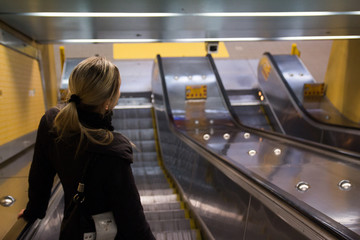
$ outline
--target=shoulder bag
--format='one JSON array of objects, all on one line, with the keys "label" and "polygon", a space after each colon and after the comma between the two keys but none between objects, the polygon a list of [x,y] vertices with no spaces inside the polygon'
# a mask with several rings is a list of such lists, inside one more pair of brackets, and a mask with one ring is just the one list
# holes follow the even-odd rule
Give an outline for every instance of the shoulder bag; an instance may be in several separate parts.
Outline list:
[{"label": "shoulder bag", "polygon": [[115,222],[114,217],[112,212],[107,212],[91,216],[88,212],[84,205],[85,197],[84,193],[85,185],[85,177],[89,166],[90,158],[86,162],[81,178],[78,184],[77,193],[73,197],[67,208],[64,213],[64,217],[61,226],[60,236],[59,240],[77,240],[81,239],[92,240],[110,240],[114,239],[117,233],[117,227]]}]

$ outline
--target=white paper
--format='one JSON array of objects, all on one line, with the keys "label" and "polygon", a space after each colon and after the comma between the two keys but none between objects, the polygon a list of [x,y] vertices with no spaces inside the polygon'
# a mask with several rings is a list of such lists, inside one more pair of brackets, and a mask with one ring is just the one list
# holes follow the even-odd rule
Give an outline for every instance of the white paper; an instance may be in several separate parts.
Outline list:
[{"label": "white paper", "polygon": [[96,238],[96,233],[94,232],[90,232],[92,233],[84,233],[84,235],[83,240],[95,240]]},{"label": "white paper", "polygon": [[117,233],[117,228],[115,220],[112,212],[106,212],[101,214],[93,215],[92,218],[94,219],[96,231],[96,240],[113,240],[115,237]]}]

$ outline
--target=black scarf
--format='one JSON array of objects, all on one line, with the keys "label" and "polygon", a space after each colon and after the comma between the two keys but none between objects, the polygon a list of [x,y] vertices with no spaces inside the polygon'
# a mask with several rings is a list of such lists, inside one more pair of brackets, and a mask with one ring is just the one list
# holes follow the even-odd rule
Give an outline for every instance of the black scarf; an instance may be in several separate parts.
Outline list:
[{"label": "black scarf", "polygon": [[113,112],[111,111],[107,112],[105,115],[99,114],[101,113],[91,112],[77,109],[77,113],[78,111],[79,120],[84,127],[95,129],[106,129],[113,132],[114,128],[111,124]]}]

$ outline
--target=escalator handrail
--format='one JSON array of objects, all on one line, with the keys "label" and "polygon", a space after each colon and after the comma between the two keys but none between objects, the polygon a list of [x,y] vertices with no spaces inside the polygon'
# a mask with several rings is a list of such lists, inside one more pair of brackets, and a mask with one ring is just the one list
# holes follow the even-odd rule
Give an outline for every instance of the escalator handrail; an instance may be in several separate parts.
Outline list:
[{"label": "escalator handrail", "polygon": [[[19,218],[11,228],[6,234],[3,239],[4,240],[22,239],[28,235],[30,231],[32,232],[36,231],[36,229],[32,229],[33,227],[37,228],[39,225],[37,220],[29,222],[23,218]],[[59,180],[57,179],[54,184],[51,191],[50,199],[52,199],[52,198],[61,184]]]},{"label": "escalator handrail", "polygon": [[[168,95],[166,90],[167,88],[164,71],[160,55],[157,55],[157,59],[162,87],[162,92],[164,100],[165,109],[171,131],[179,138],[190,146],[198,151],[209,159],[214,159],[216,160],[211,162],[218,168],[219,164],[226,170],[220,170],[227,175],[234,174],[244,180],[249,184],[254,187],[255,191],[257,190],[269,197],[275,201],[280,202],[297,210],[294,210],[309,219],[318,226],[340,239],[354,239],[354,237],[358,237],[358,235],[344,226],[323,214],[319,212],[314,215],[314,209],[307,205],[301,207],[297,205],[292,201],[278,193],[277,190],[271,187],[259,179],[254,179],[253,175],[243,169],[241,170],[222,157],[215,153],[210,151],[203,146],[192,139],[184,133],[176,129]],[[265,137],[272,136],[279,141],[284,142],[284,138],[283,135],[277,136],[261,130],[251,128],[241,125],[242,128],[248,129],[255,133]],[[225,90],[223,87],[221,82],[220,84],[220,90],[226,104],[230,104],[230,100],[226,99],[224,92]],[[220,77],[217,72],[217,70],[214,71],[218,84],[220,81]],[[290,144],[295,139],[289,139],[285,142]],[[214,64],[211,55],[206,57]],[[227,105],[230,112],[232,112],[231,105]],[[238,122],[235,121],[239,127],[240,126]]]}]

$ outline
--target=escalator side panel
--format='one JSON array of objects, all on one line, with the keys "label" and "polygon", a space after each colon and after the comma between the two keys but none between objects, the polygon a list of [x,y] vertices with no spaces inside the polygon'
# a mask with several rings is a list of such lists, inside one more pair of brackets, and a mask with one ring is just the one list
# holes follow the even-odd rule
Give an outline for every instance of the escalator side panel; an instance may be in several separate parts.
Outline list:
[{"label": "escalator side panel", "polygon": [[320,142],[321,138],[322,131],[303,120],[303,118],[299,115],[292,102],[287,92],[284,84],[280,81],[280,77],[274,67],[266,57],[263,57],[260,62],[258,69],[258,78],[261,85],[261,88],[268,102],[270,102],[273,111],[273,115],[277,118],[284,131],[284,134],[295,136],[313,141]]},{"label": "escalator side panel", "polygon": [[238,239],[245,236],[245,239],[293,239],[294,235],[298,239],[308,239],[300,233],[265,206],[245,190],[231,180],[205,158],[174,135],[169,129],[166,117],[164,112],[156,111],[163,158],[168,171],[175,177],[182,188],[188,201],[192,208],[205,224],[215,239]]},{"label": "escalator side panel", "polygon": [[[266,53],[260,61],[258,68],[258,78],[264,94],[271,106],[274,115],[278,120],[283,129],[285,134],[304,139],[351,151],[358,153],[360,152],[358,145],[360,138],[360,131],[355,128],[330,124],[330,122],[337,118],[341,118],[340,122],[346,124],[338,112],[334,115],[335,110],[325,113],[320,107],[316,112],[323,112],[322,122],[315,118],[304,108],[303,85],[306,83],[313,83],[314,81],[310,74],[296,56],[286,55],[272,56]],[[317,109],[311,109],[313,112]]]},{"label": "escalator side panel", "polygon": [[[171,129],[171,125],[200,142],[206,144],[202,138],[204,133],[211,129],[211,123],[214,127],[226,125],[230,130],[234,125],[229,121],[231,117],[222,99],[212,71],[206,59],[193,59],[189,61],[185,58],[178,62],[166,59],[165,68],[171,73],[167,75],[166,85],[162,86],[158,74],[162,69],[155,67],[153,85],[156,114],[162,154],[166,168],[176,180],[184,193],[188,203],[214,239],[237,239],[246,235],[272,239],[272,236],[284,239],[291,239],[295,236],[299,239],[308,239],[284,221],[267,207],[258,201],[251,202],[254,197],[247,191],[234,182],[207,159],[187,144],[174,135]],[[185,85],[181,81],[177,86],[175,76],[188,76],[194,74],[193,69],[197,70],[197,76],[206,76],[208,88],[213,90],[209,94],[210,101],[205,103],[190,101],[184,101]],[[161,91],[162,87],[170,89],[169,93],[171,109],[164,105]],[[182,75],[180,63],[193,65]],[[227,151],[226,146],[219,144],[219,151],[223,153]],[[282,227],[281,231],[272,226],[273,222]],[[186,111],[191,112],[195,110],[195,115],[187,115]],[[173,115],[168,116],[165,110],[172,111]],[[255,219],[259,222],[251,223],[247,220]],[[255,218],[258,213],[265,213],[259,218]],[[216,143],[216,137],[214,133],[211,137]],[[203,109],[207,109],[200,115],[196,115]],[[187,109],[183,113],[180,109]],[[259,212],[258,208],[265,209]],[[201,65],[195,65],[198,61]],[[214,144],[214,149],[218,145]],[[172,117],[174,122],[170,121]]]},{"label": "escalator side panel", "polygon": [[[344,157],[303,145],[293,141],[252,130],[236,124],[230,115],[224,99],[224,91],[215,83],[208,81],[208,88],[217,88],[208,93],[208,98],[204,101],[191,101],[184,98],[184,86],[194,83],[193,78],[185,78],[180,74],[182,70],[186,73],[201,76],[205,74],[204,78],[209,80],[214,79],[205,63],[207,59],[194,58],[190,61],[186,58],[178,60],[158,57],[159,67],[154,72],[153,89],[155,89],[155,110],[164,114],[168,118],[170,130],[186,144],[198,152],[213,165],[219,168],[221,172],[235,182],[249,194],[259,200],[262,204],[294,227],[299,234],[313,239],[332,238],[345,239],[358,237],[358,233],[351,231],[357,228],[349,221],[359,223],[358,211],[356,206],[360,192],[351,190],[349,192],[338,190],[339,179],[350,179],[355,186],[360,182],[358,175],[360,165]],[[178,154],[180,159],[186,158],[191,160],[183,162],[174,170],[178,172],[179,181],[184,181],[182,186],[185,192],[192,190],[193,182],[188,180],[186,173],[194,171],[193,167],[195,157],[177,149],[172,149],[169,145],[164,145],[171,160]],[[302,181],[308,182],[311,186],[310,191],[302,192],[295,187]],[[338,213],[347,213],[347,219],[341,218]],[[198,73],[191,72],[187,69],[197,69]],[[163,144],[168,144],[172,140],[166,139]],[[171,168],[174,162],[165,167]],[[159,89],[164,88],[163,94]]]}]

